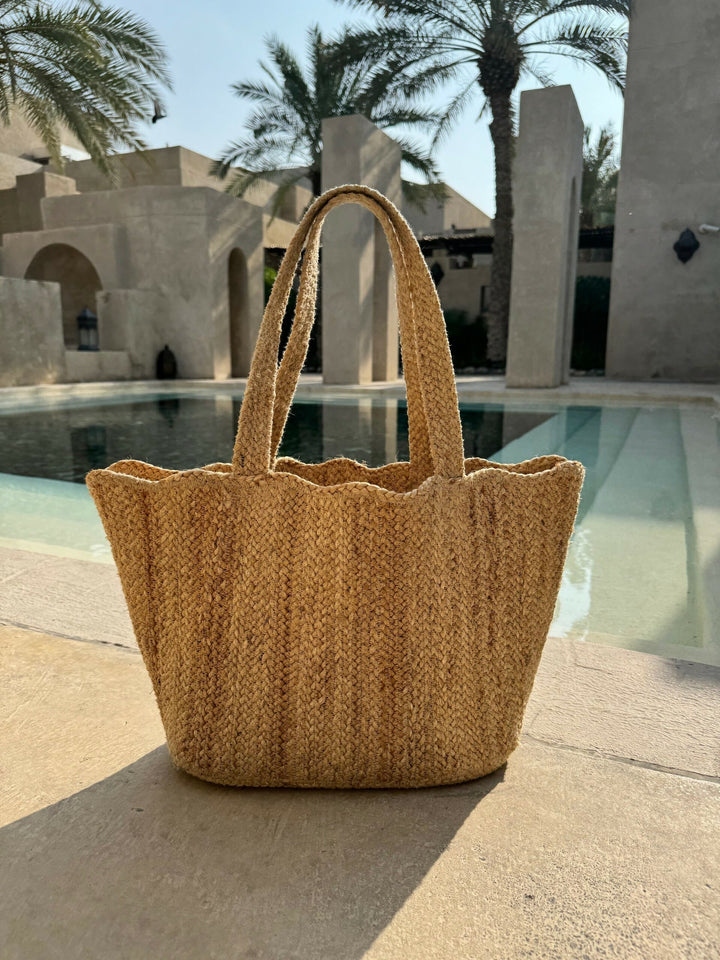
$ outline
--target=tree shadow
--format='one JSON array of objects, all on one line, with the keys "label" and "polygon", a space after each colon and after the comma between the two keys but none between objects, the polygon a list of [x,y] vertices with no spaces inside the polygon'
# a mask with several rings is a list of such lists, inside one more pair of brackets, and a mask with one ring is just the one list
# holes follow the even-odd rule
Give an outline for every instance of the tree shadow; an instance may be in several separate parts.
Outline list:
[{"label": "tree shadow", "polygon": [[164,745],[99,783],[0,830],[0,931],[0,955],[6,960],[58,958],[120,960],[135,958],[285,960],[359,960],[446,849],[472,810],[504,778],[504,768],[480,780],[455,786],[418,790],[356,791],[231,789],[204,783],[173,769]]}]

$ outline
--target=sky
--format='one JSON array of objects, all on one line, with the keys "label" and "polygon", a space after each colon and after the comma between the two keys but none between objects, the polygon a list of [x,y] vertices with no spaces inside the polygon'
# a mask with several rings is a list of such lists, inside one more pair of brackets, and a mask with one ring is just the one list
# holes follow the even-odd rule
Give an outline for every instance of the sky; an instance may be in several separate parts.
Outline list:
[{"label": "sky", "polygon": [[[300,55],[304,54],[306,26],[317,21],[328,35],[347,22],[358,20],[358,13],[332,0],[274,0],[270,3],[243,0],[115,0],[119,4],[146,19],[157,32],[168,50],[175,91],[166,97],[168,117],[152,127],[149,123],[144,137],[151,146],[181,145],[215,158],[227,142],[238,138],[249,107],[231,94],[230,85],[235,81],[259,78],[258,62],[265,54],[263,39],[273,32]],[[494,214],[493,157],[487,118],[477,119],[480,101],[471,104],[435,154],[444,180],[490,215]],[[622,99],[599,73],[554,56],[545,60],[558,84],[571,83],[585,124],[596,130],[610,122],[620,135],[622,126]],[[444,103],[454,92],[451,86],[437,95],[437,105]],[[538,85],[532,81],[520,85],[519,90]]]}]

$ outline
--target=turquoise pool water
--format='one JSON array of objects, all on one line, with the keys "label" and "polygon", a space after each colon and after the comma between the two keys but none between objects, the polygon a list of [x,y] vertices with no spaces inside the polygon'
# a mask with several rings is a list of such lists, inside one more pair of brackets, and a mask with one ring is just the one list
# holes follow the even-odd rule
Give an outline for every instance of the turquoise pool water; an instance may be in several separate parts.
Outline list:
[{"label": "turquoise pool water", "polygon": [[[700,404],[653,406],[582,406],[461,404],[466,454],[510,463],[551,452],[584,462],[587,476],[551,634],[720,663],[718,611],[720,548],[720,425],[713,407]],[[112,562],[104,532],[82,480],[88,470],[130,456],[173,468],[185,468],[230,458],[240,398],[221,393],[198,396],[150,395],[99,403],[25,409],[0,417],[0,545],[106,563]],[[407,425],[403,402],[365,396],[359,399],[295,403],[283,444],[283,452],[311,462],[345,454],[374,465],[407,456]]]}]

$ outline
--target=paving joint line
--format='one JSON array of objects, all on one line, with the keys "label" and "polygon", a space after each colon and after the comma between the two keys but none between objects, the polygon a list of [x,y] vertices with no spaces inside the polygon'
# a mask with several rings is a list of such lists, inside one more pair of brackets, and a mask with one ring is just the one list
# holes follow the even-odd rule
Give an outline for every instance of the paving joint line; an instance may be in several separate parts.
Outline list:
[{"label": "paving joint line", "polygon": [[85,643],[117,648],[135,654],[140,654],[139,649],[132,645],[116,641],[101,640],[101,639],[77,636],[69,633],[65,633],[47,628],[41,628],[28,624],[2,618],[0,621],[0,627],[6,626],[27,631],[36,634],[52,636],[61,639],[65,639]]},{"label": "paving joint line", "polygon": [[684,778],[720,784],[720,776],[711,775],[636,759],[617,755],[595,748],[587,748],[555,741],[549,741],[525,732],[521,734],[521,741],[528,741],[552,748],[581,754],[591,758],[620,763],[630,766]]}]

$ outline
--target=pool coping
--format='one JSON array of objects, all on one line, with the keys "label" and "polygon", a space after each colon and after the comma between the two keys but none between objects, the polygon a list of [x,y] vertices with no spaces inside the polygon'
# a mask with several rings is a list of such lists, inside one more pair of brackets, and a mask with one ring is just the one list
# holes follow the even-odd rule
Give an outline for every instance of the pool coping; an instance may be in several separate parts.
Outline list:
[{"label": "pool coping", "polygon": [[[492,402],[504,404],[539,402],[558,404],[682,404],[695,403],[720,405],[720,383],[686,383],[666,381],[626,381],[587,377],[573,377],[568,384],[553,388],[508,388],[502,375],[473,376],[457,375],[456,380],[460,402]],[[47,384],[0,388],[0,411],[12,409],[18,405],[48,406],[73,400],[83,402],[117,396],[120,390],[123,397],[141,396],[149,393],[190,394],[205,391],[216,393],[238,393],[244,391],[247,381],[246,377],[221,380],[203,379],[172,380],[145,380]],[[302,374],[297,389],[297,396],[304,398],[314,397],[332,400],[381,397],[405,398],[405,386],[402,380],[355,385],[331,385],[323,383],[321,374]]]}]

